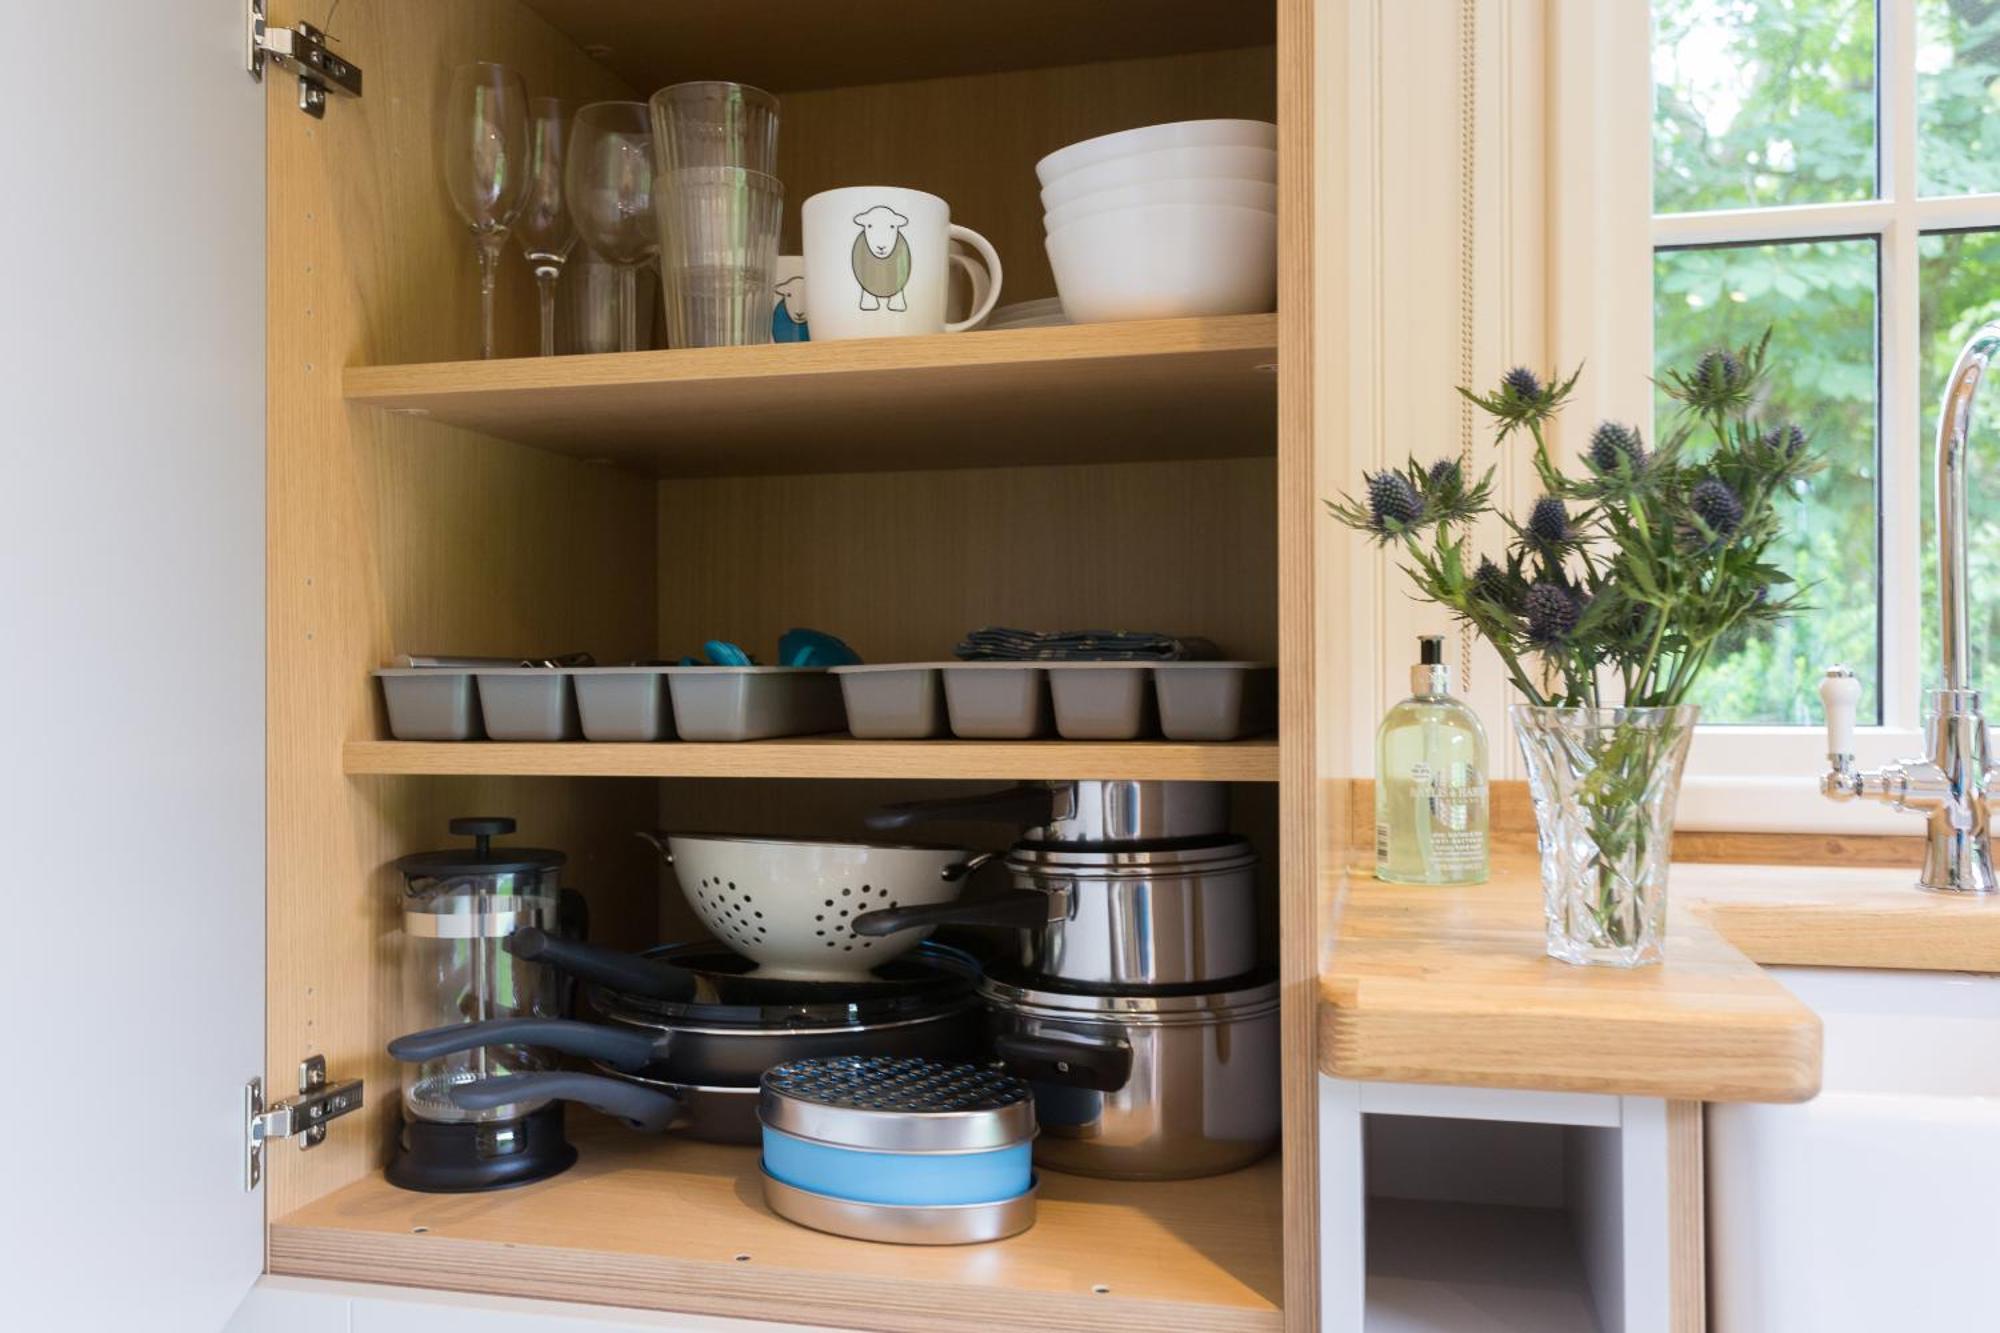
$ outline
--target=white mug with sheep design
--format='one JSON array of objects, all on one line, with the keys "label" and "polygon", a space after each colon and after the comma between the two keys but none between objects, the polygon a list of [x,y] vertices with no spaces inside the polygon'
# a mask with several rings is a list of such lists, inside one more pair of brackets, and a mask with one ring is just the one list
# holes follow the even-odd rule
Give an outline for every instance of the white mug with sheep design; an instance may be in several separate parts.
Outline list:
[{"label": "white mug with sheep design", "polygon": [[[802,210],[806,284],[811,296],[811,334],[813,341],[958,332],[976,328],[989,316],[1001,292],[1002,264],[989,241],[973,230],[951,223],[948,202],[930,193],[902,187],[854,186],[824,191],[805,200]],[[976,301],[968,319],[947,321],[950,266],[956,262],[973,280]],[[974,250],[985,272],[980,273],[972,257],[951,252],[954,240]]]}]

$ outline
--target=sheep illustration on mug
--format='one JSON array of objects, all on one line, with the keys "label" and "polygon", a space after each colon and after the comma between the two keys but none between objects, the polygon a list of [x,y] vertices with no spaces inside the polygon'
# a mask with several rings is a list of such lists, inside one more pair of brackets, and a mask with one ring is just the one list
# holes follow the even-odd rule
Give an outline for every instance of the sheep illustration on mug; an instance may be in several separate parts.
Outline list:
[{"label": "sheep illustration on mug", "polygon": [[910,220],[887,205],[877,205],[855,216],[853,221],[860,229],[851,252],[852,269],[861,289],[860,310],[887,308],[894,313],[908,310],[905,290],[912,268],[910,247],[901,230]]}]

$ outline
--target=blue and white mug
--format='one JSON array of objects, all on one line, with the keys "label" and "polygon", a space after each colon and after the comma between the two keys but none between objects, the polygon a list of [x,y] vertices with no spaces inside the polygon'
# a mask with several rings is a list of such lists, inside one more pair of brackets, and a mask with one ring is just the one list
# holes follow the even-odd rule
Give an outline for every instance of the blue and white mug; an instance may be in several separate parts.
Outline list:
[{"label": "blue and white mug", "polygon": [[[802,209],[806,284],[812,295],[811,331],[816,340],[920,335],[971,330],[983,323],[1001,295],[1002,265],[992,245],[979,233],[951,222],[949,204],[938,196],[901,186],[852,186],[821,192],[806,200]],[[968,319],[947,320],[951,267],[956,262],[973,278],[976,301]],[[979,260],[951,251],[954,240],[973,250]]]},{"label": "blue and white mug", "polygon": [[774,305],[772,315],[771,343],[791,343],[811,341],[807,310],[807,295],[804,257],[797,255],[778,255],[774,262],[772,277]]}]

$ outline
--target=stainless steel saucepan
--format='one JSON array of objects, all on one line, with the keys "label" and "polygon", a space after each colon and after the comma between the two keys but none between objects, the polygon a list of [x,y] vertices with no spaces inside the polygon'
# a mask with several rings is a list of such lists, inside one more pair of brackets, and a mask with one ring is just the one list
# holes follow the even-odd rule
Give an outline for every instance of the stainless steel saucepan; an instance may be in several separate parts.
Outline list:
[{"label": "stainless steel saucepan", "polygon": [[1018,844],[1005,861],[1014,888],[995,897],[867,912],[853,920],[855,934],[871,936],[945,924],[1014,927],[1020,931],[1020,964],[1027,971],[1055,981],[1122,987],[1218,983],[1250,972],[1257,964],[1256,857],[1245,839],[1223,837],[1201,843],[1153,849],[1088,849],[1072,845]]}]

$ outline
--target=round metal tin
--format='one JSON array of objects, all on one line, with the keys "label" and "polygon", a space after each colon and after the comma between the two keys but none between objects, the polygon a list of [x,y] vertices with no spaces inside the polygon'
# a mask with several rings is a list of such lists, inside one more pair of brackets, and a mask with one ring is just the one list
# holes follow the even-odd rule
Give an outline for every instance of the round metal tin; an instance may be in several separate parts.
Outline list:
[{"label": "round metal tin", "polygon": [[830,1146],[888,1153],[958,1153],[990,1151],[1033,1139],[1036,1129],[1033,1094],[1028,1084],[990,1067],[893,1056],[842,1056],[790,1062],[767,1071],[760,1082],[759,1116],[765,1127]]},{"label": "round metal tin", "polygon": [[1035,1220],[1038,1180],[1031,1177],[1028,1189],[1014,1198],[988,1203],[953,1205],[900,1205],[853,1202],[815,1193],[781,1182],[760,1168],[766,1203],[779,1216],[812,1229],[856,1239],[897,1244],[947,1245],[977,1243],[1001,1239],[1025,1231]]}]

